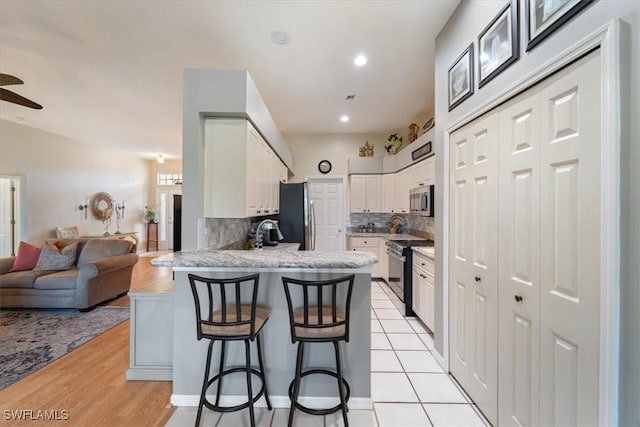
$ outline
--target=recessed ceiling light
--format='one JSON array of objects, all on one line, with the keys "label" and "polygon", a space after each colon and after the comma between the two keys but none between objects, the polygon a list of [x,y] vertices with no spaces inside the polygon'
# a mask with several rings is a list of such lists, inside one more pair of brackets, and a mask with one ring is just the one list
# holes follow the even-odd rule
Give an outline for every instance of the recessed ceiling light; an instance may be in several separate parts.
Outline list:
[{"label": "recessed ceiling light", "polygon": [[291,36],[289,32],[278,30],[280,31],[275,31],[271,33],[271,39],[274,43],[282,45],[284,45],[288,44],[291,40]]},{"label": "recessed ceiling light", "polygon": [[343,122],[347,122],[349,121],[349,117],[347,115],[343,115],[340,117],[340,121]]},{"label": "recessed ceiling light", "polygon": [[367,62],[367,58],[363,55],[358,55],[354,60],[354,64],[357,66],[364,66]]}]

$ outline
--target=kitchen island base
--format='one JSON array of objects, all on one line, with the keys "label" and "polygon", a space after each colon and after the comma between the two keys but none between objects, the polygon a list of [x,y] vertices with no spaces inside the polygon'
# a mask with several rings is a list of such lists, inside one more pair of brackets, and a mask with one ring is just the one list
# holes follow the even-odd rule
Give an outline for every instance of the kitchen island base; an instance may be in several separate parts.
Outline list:
[{"label": "kitchen island base", "polygon": [[[290,404],[288,389],[294,374],[297,345],[292,344],[286,300],[282,282],[283,276],[304,280],[325,280],[355,274],[351,306],[351,330],[349,343],[340,343],[343,373],[351,388],[351,395],[348,405],[350,409],[372,409],[370,372],[371,364],[370,304],[371,298],[371,266],[356,268],[299,269],[285,268],[268,269],[189,267],[174,267],[175,279],[175,290],[173,303],[173,391],[170,402],[177,406],[198,406],[208,344],[207,340],[197,341],[194,301],[190,290],[187,274],[192,273],[207,277],[223,278],[234,277],[256,272],[260,273],[258,303],[270,306],[271,314],[262,332],[263,355],[270,400],[274,408],[288,408]],[[335,406],[339,401],[335,378],[316,374],[302,381],[299,401],[304,405],[318,408]],[[220,403],[226,406],[246,402],[246,377],[242,374],[225,376]],[[305,354],[304,366],[309,367],[335,369],[335,357],[332,343],[316,343]],[[227,344],[227,366],[244,364],[244,346],[242,342]],[[252,365],[257,366],[257,353],[252,345],[251,354]],[[220,344],[215,344],[213,360],[219,360]],[[263,396],[255,406],[267,406]],[[259,381],[253,378],[254,391],[259,389]],[[212,373],[218,371],[215,363],[211,365]],[[215,401],[215,395],[207,396]]]}]

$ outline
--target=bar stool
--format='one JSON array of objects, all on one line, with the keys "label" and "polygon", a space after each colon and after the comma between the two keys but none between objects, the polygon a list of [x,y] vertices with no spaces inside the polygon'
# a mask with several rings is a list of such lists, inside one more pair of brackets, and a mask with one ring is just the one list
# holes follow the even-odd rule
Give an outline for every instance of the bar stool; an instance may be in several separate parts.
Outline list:
[{"label": "bar stool", "polygon": [[[195,304],[197,335],[197,340],[210,339],[208,349],[204,377],[195,425],[199,427],[203,406],[218,412],[232,412],[249,407],[251,426],[255,426],[254,403],[264,394],[268,408],[272,409],[268,394],[261,348],[260,333],[268,319],[270,312],[269,308],[257,304],[259,274],[227,279],[215,279],[189,274],[188,277]],[[232,406],[220,406],[223,376],[238,372],[246,372],[247,392],[247,402]],[[225,360],[226,344],[230,341],[245,341],[245,366],[236,367],[225,369],[224,364]],[[209,378],[213,346],[216,341],[222,342],[218,375]],[[257,350],[259,369],[251,368],[250,341],[257,341]],[[218,380],[215,404],[206,399],[206,390]],[[203,283],[207,291],[206,306],[201,309],[201,299],[198,290],[198,283]],[[253,395],[251,379],[253,373],[261,380],[261,387],[257,395]],[[242,304],[242,290],[249,290],[251,297],[251,304]],[[227,296],[233,301],[228,303]]]},{"label": "bar stool", "polygon": [[[298,343],[295,376],[289,387],[289,396],[292,403],[289,412],[288,427],[292,426],[295,407],[311,415],[327,415],[341,410],[345,427],[348,427],[347,413],[348,409],[346,404],[350,396],[350,389],[349,385],[342,375],[342,370],[339,345],[340,341],[349,342],[350,304],[355,274],[334,279],[321,281],[306,281],[283,277],[282,279],[288,306],[292,344]],[[321,374],[333,376],[337,379],[340,404],[334,407],[325,409],[317,409],[304,406],[298,402],[301,378],[314,374]],[[336,372],[326,369],[309,369],[303,372],[302,367],[305,348],[305,343],[317,343],[319,342],[330,342],[334,345],[336,364]],[[296,290],[295,295],[300,296],[300,287],[302,291],[302,306],[294,309],[292,299],[292,293]],[[338,304],[339,295],[342,303]]]}]

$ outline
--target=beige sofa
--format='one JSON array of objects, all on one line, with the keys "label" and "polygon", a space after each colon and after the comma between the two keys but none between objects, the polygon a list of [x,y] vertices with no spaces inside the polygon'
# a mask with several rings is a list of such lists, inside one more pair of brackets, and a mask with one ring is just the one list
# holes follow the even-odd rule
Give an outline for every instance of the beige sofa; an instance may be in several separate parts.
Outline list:
[{"label": "beige sofa", "polygon": [[129,240],[75,239],[56,239],[60,248],[78,241],[77,259],[72,268],[64,271],[27,271],[9,272],[14,262],[14,257],[0,258],[0,308],[72,308],[86,310],[104,301],[126,294],[130,288],[133,268],[138,260],[138,255],[134,252],[134,246]]}]

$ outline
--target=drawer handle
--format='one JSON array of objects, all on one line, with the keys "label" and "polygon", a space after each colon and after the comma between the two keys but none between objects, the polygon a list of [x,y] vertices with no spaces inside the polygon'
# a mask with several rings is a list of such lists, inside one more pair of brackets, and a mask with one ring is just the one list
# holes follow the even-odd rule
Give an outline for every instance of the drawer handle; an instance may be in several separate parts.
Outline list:
[{"label": "drawer handle", "polygon": [[421,266],[425,266],[426,264],[421,262]]},{"label": "drawer handle", "polygon": [[523,301],[523,297],[518,295],[515,295],[514,298],[516,302],[520,302]]},{"label": "drawer handle", "polygon": [[476,276],[475,279],[476,282],[480,282],[481,280],[482,279],[478,276]]}]

